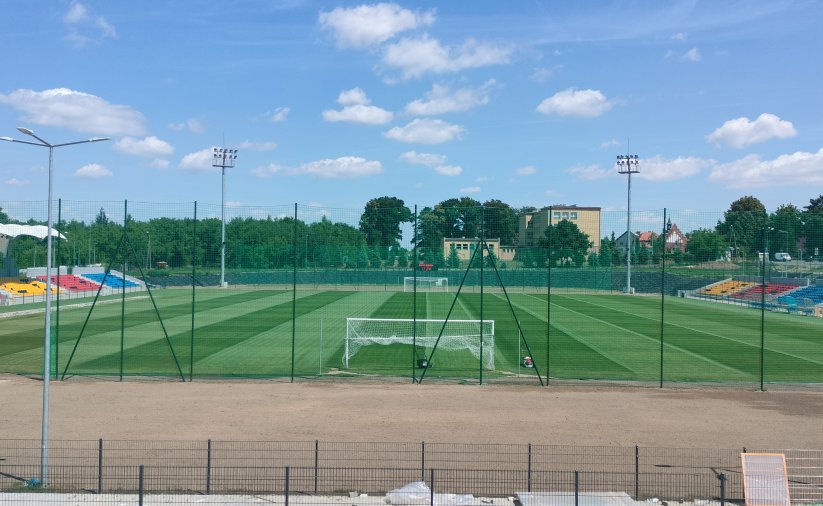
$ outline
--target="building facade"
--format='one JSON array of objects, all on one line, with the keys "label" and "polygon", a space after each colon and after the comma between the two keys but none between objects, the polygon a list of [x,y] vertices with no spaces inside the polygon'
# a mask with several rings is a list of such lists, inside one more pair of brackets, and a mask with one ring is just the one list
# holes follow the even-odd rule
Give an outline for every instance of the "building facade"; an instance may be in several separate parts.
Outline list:
[{"label": "building facade", "polygon": [[559,205],[549,207],[530,213],[524,213],[519,217],[518,228],[517,245],[521,247],[539,247],[541,239],[546,237],[545,232],[549,225],[555,225],[562,220],[567,220],[575,224],[579,230],[587,235],[592,245],[590,251],[599,251],[601,239],[601,207],[579,207],[575,205]]}]

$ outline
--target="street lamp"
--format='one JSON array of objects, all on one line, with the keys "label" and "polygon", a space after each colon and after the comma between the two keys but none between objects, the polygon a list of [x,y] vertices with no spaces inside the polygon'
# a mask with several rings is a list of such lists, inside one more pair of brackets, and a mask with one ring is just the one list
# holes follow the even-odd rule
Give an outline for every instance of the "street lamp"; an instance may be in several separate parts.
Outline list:
[{"label": "street lamp", "polygon": [[628,178],[627,195],[628,193],[627,210],[627,269],[626,292],[628,294],[634,293],[631,287],[631,197],[631,175],[635,173],[639,173],[639,160],[637,155],[617,155],[617,166],[619,174],[626,174]]},{"label": "street lamp", "polygon": [[79,144],[90,143],[110,140],[110,138],[94,138],[78,141],[56,144],[52,144],[39,137],[30,129],[23,127],[17,127],[18,131],[35,139],[40,142],[20,140],[9,137],[0,137],[0,140],[49,148],[48,175],[47,232],[46,275],[44,346],[42,426],[41,447],[40,480],[43,487],[47,486],[48,433],[49,407],[50,360],[51,344],[51,315],[52,281],[51,273],[52,261],[52,245],[53,225],[52,208],[53,152],[55,148]]},{"label": "street lamp", "polygon": [[226,243],[225,230],[225,172],[226,168],[233,168],[237,157],[237,150],[221,148],[213,148],[213,160],[212,167],[221,167],[222,175],[221,206],[221,266],[220,287],[226,287],[225,276],[225,247]]}]

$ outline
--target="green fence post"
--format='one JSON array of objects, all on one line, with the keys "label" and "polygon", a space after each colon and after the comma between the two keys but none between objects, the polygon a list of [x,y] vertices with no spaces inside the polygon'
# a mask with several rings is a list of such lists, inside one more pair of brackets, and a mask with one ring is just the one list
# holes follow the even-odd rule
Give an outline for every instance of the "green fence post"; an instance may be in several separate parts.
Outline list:
[{"label": "green fence post", "polygon": [[665,273],[666,251],[669,229],[667,223],[667,211],[664,207],[663,214],[663,235],[661,259],[661,297],[660,308],[661,312],[660,319],[660,347],[659,351],[660,357],[660,365],[659,387],[663,389],[664,365],[664,315],[665,293]]},{"label": "green fence post", "polygon": [[[120,354],[120,381],[123,382],[124,370],[124,358],[125,336],[125,269],[127,261],[127,257],[124,252],[124,260],[121,267],[123,270],[122,274],[121,301],[121,311]],[[128,217],[128,204],[126,199],[124,202],[124,213],[123,236],[124,241],[128,241],[127,231]]]},{"label": "green fence post", "polygon": [[194,346],[195,338],[195,300],[196,291],[195,291],[197,247],[196,229],[197,221],[197,203],[195,200],[194,205],[194,210],[192,226],[192,265],[191,286],[192,290],[191,311],[191,323],[190,346],[190,361],[189,382],[193,381]]},{"label": "green fence post", "polygon": [[418,245],[419,241],[418,232],[418,209],[416,203],[414,207],[413,238],[413,260],[412,264],[413,272],[413,310],[412,335],[413,341],[411,366],[413,383],[417,383],[416,372],[416,355],[417,351],[416,346],[417,314],[417,276],[418,254]]},{"label": "green fence post", "polygon": [[297,268],[297,252],[296,248],[297,242],[297,203],[294,203],[294,210],[293,232],[292,245],[293,255],[292,298],[292,325],[291,348],[291,366],[290,381],[294,383],[295,361],[296,327],[296,290]]}]

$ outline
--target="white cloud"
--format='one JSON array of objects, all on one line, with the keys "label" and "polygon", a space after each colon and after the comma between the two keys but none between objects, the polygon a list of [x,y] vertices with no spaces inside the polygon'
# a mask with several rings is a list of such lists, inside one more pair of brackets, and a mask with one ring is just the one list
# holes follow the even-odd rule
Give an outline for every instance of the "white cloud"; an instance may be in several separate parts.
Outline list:
[{"label": "white cloud", "polygon": [[466,187],[459,190],[460,193],[464,193],[468,194],[479,193],[482,189],[478,186],[472,186],[470,187]]},{"label": "white cloud", "polygon": [[152,161],[149,165],[153,168],[160,169],[164,169],[168,168],[169,164],[169,161],[165,159],[157,158]]},{"label": "white cloud", "polygon": [[268,164],[268,165],[256,168],[251,171],[253,175],[259,178],[268,178],[280,173],[284,172],[284,168],[280,165],[273,163]]},{"label": "white cloud", "polygon": [[823,163],[823,148],[816,153],[806,152],[797,152],[780,156],[773,160],[762,160],[756,155],[750,155],[738,160],[728,163],[716,165],[710,173],[709,180],[716,182],[725,183],[728,188],[748,188],[795,185],[799,186],[820,185],[823,181],[823,171],[819,170]]},{"label": "white cloud", "polygon": [[425,153],[420,153],[413,151],[408,151],[400,154],[400,159],[408,163],[415,165],[421,165],[429,167],[435,167],[444,164],[446,160],[446,156],[437,154]]},{"label": "white cloud", "polygon": [[475,182],[480,183],[486,182],[490,180],[490,178],[486,176],[481,176],[477,178],[476,178]]},{"label": "white cloud", "polygon": [[785,138],[797,135],[795,128],[791,122],[783,120],[774,114],[763,113],[756,120],[752,121],[745,117],[726,121],[723,125],[707,136],[708,141],[718,144],[728,145],[737,149],[747,145],[766,141],[775,138]]},{"label": "white cloud", "polygon": [[495,80],[491,79],[478,88],[464,88],[452,90],[447,86],[434,84],[431,90],[427,92],[425,100],[418,99],[406,105],[405,110],[408,114],[419,115],[437,115],[452,112],[459,112],[466,111],[475,107],[488,105],[490,91],[496,84]]},{"label": "white cloud", "polygon": [[385,137],[403,142],[429,144],[437,144],[446,142],[459,138],[464,129],[462,126],[450,124],[442,120],[420,119],[416,119],[402,127],[395,127],[384,133]]},{"label": "white cloud", "polygon": [[687,38],[687,34],[683,32],[679,32],[671,36],[672,41],[673,40],[680,41],[685,41]]},{"label": "white cloud", "polygon": [[277,107],[274,111],[267,114],[271,122],[282,122],[286,120],[288,115],[290,111],[290,107]]},{"label": "white cloud", "polygon": [[362,5],[350,8],[339,7],[329,12],[321,12],[319,16],[319,22],[321,29],[331,31],[336,40],[339,47],[346,48],[365,48],[383,43],[401,32],[425,26],[431,25],[435,19],[433,11],[427,11],[422,13],[410,11],[392,3],[381,3],[373,5]]},{"label": "white cloud", "polygon": [[674,159],[665,159],[659,155],[653,157],[640,160],[640,171],[637,175],[638,178],[652,181],[670,181],[677,180],[692,176],[703,170],[711,167],[715,165],[717,161],[710,159],[705,159],[694,157],[678,157]]},{"label": "white cloud", "polygon": [[274,163],[254,169],[251,173],[260,178],[265,178],[280,174],[293,176],[300,175],[312,175],[326,179],[350,179],[382,173],[382,164],[378,161],[371,161],[361,157],[345,156],[334,159],[325,159],[309,162],[296,167],[285,167]]},{"label": "white cloud", "polygon": [[592,181],[602,179],[611,176],[613,172],[596,164],[590,165],[582,165],[571,167],[565,171],[581,179],[587,181]]},{"label": "white cloud", "polygon": [[201,121],[197,119],[189,119],[183,122],[169,124],[168,127],[173,130],[178,131],[188,130],[194,133],[203,133],[205,130],[205,128]]},{"label": "white cloud", "polygon": [[440,175],[452,177],[460,175],[463,171],[462,167],[457,165],[443,165],[434,167],[434,170]]},{"label": "white cloud", "polygon": [[545,67],[537,68],[533,71],[530,77],[533,81],[541,83],[546,81],[551,78],[553,74],[553,70]]},{"label": "white cloud", "polygon": [[473,39],[469,39],[460,46],[451,46],[445,47],[437,40],[424,35],[420,38],[405,38],[396,43],[385,46],[382,62],[386,67],[399,69],[404,79],[418,78],[429,72],[437,74],[453,73],[467,69],[509,63],[511,53],[510,49],[494,46],[490,44],[480,43]]},{"label": "white cloud", "polygon": [[554,95],[542,101],[537,107],[537,111],[544,114],[553,114],[564,116],[587,118],[591,118],[599,116],[613,107],[613,103],[606,98],[599,90],[585,89],[587,90],[577,90],[572,87],[563,91],[558,92]]},{"label": "white cloud", "polygon": [[293,174],[310,174],[323,178],[346,179],[378,174],[382,171],[382,164],[378,161],[369,161],[362,157],[348,156],[332,159],[324,159],[311,162],[304,164],[293,170]]},{"label": "white cloud", "polygon": [[613,138],[611,140],[601,143],[600,146],[601,149],[606,149],[620,146],[620,142]]},{"label": "white cloud", "polygon": [[537,173],[537,168],[533,166],[529,165],[529,166],[520,167],[515,170],[515,173],[520,176],[524,176],[533,175]]},{"label": "white cloud", "polygon": [[684,54],[682,58],[686,60],[694,62],[698,62],[702,60],[701,54],[698,48],[694,47],[689,50]]},{"label": "white cloud", "polygon": [[155,136],[150,136],[143,139],[138,139],[126,136],[122,138],[113,145],[114,149],[123,153],[140,156],[156,157],[169,156],[173,154],[174,148],[166,142],[161,140]]},{"label": "white cloud", "polygon": [[393,118],[393,113],[376,106],[369,105],[370,101],[363,90],[358,87],[341,92],[337,100],[338,103],[344,106],[342,110],[327,110],[322,113],[323,119],[330,122],[348,122],[375,125],[380,125],[390,122]]},{"label": "white cloud", "polygon": [[185,171],[198,172],[206,171],[208,172],[215,171],[218,169],[212,166],[214,148],[212,147],[185,155],[179,164],[179,168]]},{"label": "white cloud", "polygon": [[85,179],[99,179],[107,177],[111,177],[113,173],[100,164],[88,164],[75,171],[74,176]]},{"label": "white cloud", "polygon": [[12,178],[5,181],[6,184],[12,186],[24,186],[29,184],[32,182],[29,180],[21,180],[16,178]]},{"label": "white cloud", "polygon": [[254,142],[247,140],[245,140],[238,145],[238,149],[244,150],[248,150],[260,152],[266,152],[275,150],[277,147],[277,143],[268,141],[264,142]]},{"label": "white cloud", "polygon": [[115,27],[102,16],[94,16],[90,15],[88,7],[84,4],[78,1],[74,1],[70,3],[68,11],[64,14],[63,19],[64,24],[69,28],[69,32],[64,38],[71,42],[76,46],[81,47],[86,45],[91,42],[98,42],[106,38],[117,38],[117,33]]},{"label": "white cloud", "polygon": [[0,103],[4,103],[24,113],[23,120],[37,125],[62,127],[75,131],[111,136],[128,135],[143,135],[145,119],[141,113],[128,106],[112,104],[97,96],[64,88],[57,88],[38,92],[30,89],[19,89],[7,95],[0,94]]}]

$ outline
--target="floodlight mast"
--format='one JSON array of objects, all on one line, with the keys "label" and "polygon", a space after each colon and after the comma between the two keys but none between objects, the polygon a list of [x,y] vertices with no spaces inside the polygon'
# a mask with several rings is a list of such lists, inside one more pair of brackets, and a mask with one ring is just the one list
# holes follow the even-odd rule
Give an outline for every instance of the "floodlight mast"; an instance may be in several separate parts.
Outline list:
[{"label": "floodlight mast", "polygon": [[225,225],[225,174],[226,168],[233,168],[237,157],[237,149],[213,148],[213,160],[212,167],[221,167],[221,178],[222,182],[221,193],[221,265],[220,288],[228,287],[225,278],[225,248],[226,244]]},{"label": "floodlight mast", "polygon": [[639,160],[637,155],[626,154],[628,155],[617,155],[617,166],[619,174],[624,174],[628,175],[627,198],[627,276],[625,293],[629,294],[633,293],[631,285],[631,234],[631,175],[635,173],[639,173]]},{"label": "floodlight mast", "polygon": [[52,258],[53,212],[52,208],[53,192],[53,152],[55,148],[73,145],[107,141],[111,138],[92,138],[84,140],[55,144],[51,144],[34,133],[31,129],[24,127],[17,127],[18,131],[35,139],[40,142],[34,142],[6,137],[0,137],[0,140],[48,148],[49,152],[48,173],[47,228],[46,281],[45,304],[43,378],[43,400],[41,426],[41,447],[40,480],[42,486],[46,487],[48,483],[48,458],[49,402],[51,339],[51,318],[52,278],[51,274]]}]

